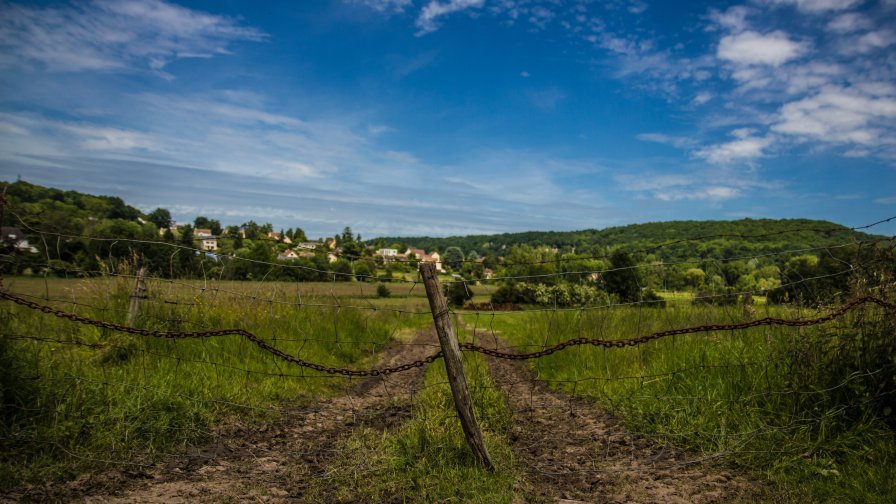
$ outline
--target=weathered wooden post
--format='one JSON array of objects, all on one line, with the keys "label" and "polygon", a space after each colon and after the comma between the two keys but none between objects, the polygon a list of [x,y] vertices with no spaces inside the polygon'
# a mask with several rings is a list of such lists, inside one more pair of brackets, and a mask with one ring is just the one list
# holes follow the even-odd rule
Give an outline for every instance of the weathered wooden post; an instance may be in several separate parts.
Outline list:
[{"label": "weathered wooden post", "polygon": [[141,267],[137,273],[135,285],[133,293],[130,298],[130,303],[128,313],[127,325],[133,327],[135,324],[139,311],[141,302],[145,295],[146,290],[145,281],[145,268]]},{"label": "weathered wooden post", "polygon": [[459,344],[451,322],[447,303],[438,279],[434,263],[421,262],[419,268],[428,298],[435,326],[443,353],[447,375],[456,408],[466,439],[479,463],[488,470],[493,471],[494,467],[487,449],[482,438],[482,434],[476,419],[464,372]]}]

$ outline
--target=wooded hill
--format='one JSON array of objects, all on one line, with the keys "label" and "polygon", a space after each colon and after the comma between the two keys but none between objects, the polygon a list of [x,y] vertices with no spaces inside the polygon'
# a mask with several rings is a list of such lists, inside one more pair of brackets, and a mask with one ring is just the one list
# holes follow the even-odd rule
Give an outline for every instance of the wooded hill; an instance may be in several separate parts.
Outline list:
[{"label": "wooded hill", "polygon": [[475,251],[480,255],[493,254],[502,257],[514,245],[557,248],[561,253],[572,252],[588,255],[605,255],[610,249],[621,248],[631,252],[640,251],[651,253],[664,260],[682,260],[692,258],[719,259],[833,246],[877,237],[827,221],[806,219],[742,219],[731,221],[674,221],[634,224],[597,230],[593,229],[563,232],[551,231],[534,231],[486,235],[455,236],[442,238],[424,237],[382,237],[369,242],[385,245],[395,243],[422,249],[443,251],[450,247],[460,247],[464,252]]}]

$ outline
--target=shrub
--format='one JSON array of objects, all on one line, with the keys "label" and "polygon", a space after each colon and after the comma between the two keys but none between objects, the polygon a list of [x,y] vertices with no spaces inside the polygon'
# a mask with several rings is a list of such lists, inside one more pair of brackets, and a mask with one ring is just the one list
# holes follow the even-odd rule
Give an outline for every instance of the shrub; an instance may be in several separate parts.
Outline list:
[{"label": "shrub", "polygon": [[444,288],[446,297],[449,305],[456,306],[462,306],[465,302],[473,297],[472,292],[467,287],[465,282],[453,282],[446,284]]},{"label": "shrub", "polygon": [[384,284],[378,284],[376,292],[378,297],[383,298],[387,298],[391,296],[391,292],[388,287]]}]

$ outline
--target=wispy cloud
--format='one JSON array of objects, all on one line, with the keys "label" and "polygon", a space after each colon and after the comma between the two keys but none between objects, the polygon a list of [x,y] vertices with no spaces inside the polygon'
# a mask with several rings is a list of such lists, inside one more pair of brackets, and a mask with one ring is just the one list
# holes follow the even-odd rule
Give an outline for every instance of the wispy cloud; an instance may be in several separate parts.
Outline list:
[{"label": "wispy cloud", "polygon": [[782,6],[793,6],[802,11],[815,14],[836,11],[848,10],[862,3],[865,0],[761,0],[763,3]]},{"label": "wispy cloud", "polygon": [[896,87],[885,82],[877,85],[854,86],[847,88],[830,86],[813,95],[787,104],[780,108],[778,121],[771,126],[774,131],[803,138],[837,144],[856,144],[868,147],[893,145],[896,141],[890,136],[896,123]]},{"label": "wispy cloud", "polygon": [[485,0],[448,0],[444,1],[436,0],[431,0],[421,11],[416,21],[416,26],[419,28],[418,35],[423,35],[434,31],[439,28],[439,18],[458,12],[470,9],[477,9],[483,7]]},{"label": "wispy cloud", "polygon": [[228,53],[233,42],[244,40],[257,41],[266,39],[265,33],[255,28],[244,26],[235,19],[194,10],[159,0],[94,0],[90,2],[68,5],[41,7],[9,3],[0,9],[0,49],[4,55],[0,60],[0,66],[23,65],[37,65],[52,71],[103,71],[150,70],[167,76],[162,70],[173,60],[185,58],[205,58]]},{"label": "wispy cloud", "polygon": [[714,145],[703,148],[696,151],[695,155],[713,164],[729,164],[739,162],[750,162],[763,155],[764,151],[772,143],[772,139],[767,137],[763,138],[750,136],[746,136],[735,140]]},{"label": "wispy cloud", "polygon": [[693,138],[680,136],[669,135],[661,133],[641,133],[635,137],[640,140],[668,145],[681,149],[687,149],[695,146],[696,142]]}]

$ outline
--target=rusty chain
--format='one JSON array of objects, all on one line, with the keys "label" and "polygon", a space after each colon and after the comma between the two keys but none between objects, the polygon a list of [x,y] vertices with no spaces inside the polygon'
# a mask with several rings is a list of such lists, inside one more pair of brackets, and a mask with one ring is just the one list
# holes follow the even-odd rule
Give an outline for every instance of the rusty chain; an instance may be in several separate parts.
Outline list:
[{"label": "rusty chain", "polygon": [[[244,337],[263,350],[285,361],[307,368],[329,374],[358,377],[385,376],[430,364],[444,355],[440,350],[426,358],[392,367],[361,370],[328,366],[307,361],[278,349],[250,331],[242,329],[225,329],[209,331],[181,332],[148,330],[115,323],[96,320],[28,300],[0,289],[0,299],[4,299],[37,311],[83,324],[125,333],[149,337],[173,339],[195,339],[231,335]],[[632,347],[652,341],[671,336],[705,332],[739,330],[761,326],[775,326],[804,327],[817,325],[834,320],[863,304],[872,303],[892,311],[896,311],[896,305],[871,296],[865,296],[854,300],[826,315],[815,319],[793,320],[769,317],[736,324],[712,324],[660,331],[634,338],[613,340],[586,338],[571,339],[536,352],[524,353],[509,352],[485,347],[471,343],[461,343],[460,347],[465,350],[481,353],[492,357],[513,360],[526,360],[547,356],[569,347],[587,345],[609,348]]]},{"label": "rusty chain", "polygon": [[51,315],[83,324],[125,333],[155,338],[178,339],[197,339],[231,335],[244,337],[263,350],[270,353],[283,360],[306,368],[330,374],[356,377],[377,376],[384,376],[422,366],[433,362],[442,356],[442,352],[438,351],[426,358],[412,362],[392,367],[376,369],[360,370],[333,367],[307,361],[287,353],[273,346],[262,338],[247,330],[241,329],[226,329],[207,331],[183,332],[148,330],[105,321],[96,320],[73,313],[60,310],[19,297],[4,290],[0,290],[0,298],[11,301],[17,304]]},{"label": "rusty chain", "polygon": [[866,296],[854,300],[835,311],[816,319],[792,320],[768,317],[737,324],[712,324],[675,329],[656,332],[635,338],[614,340],[587,338],[578,338],[565,341],[536,352],[526,353],[519,353],[503,351],[469,343],[464,343],[460,345],[463,349],[474,351],[498,358],[513,360],[525,360],[543,357],[572,346],[589,345],[607,348],[623,348],[628,346],[632,347],[669,336],[717,331],[740,330],[760,326],[771,326],[775,325],[795,327],[803,327],[817,325],[837,319],[862,304],[873,303],[890,310],[896,310],[896,305],[874,297]]}]

